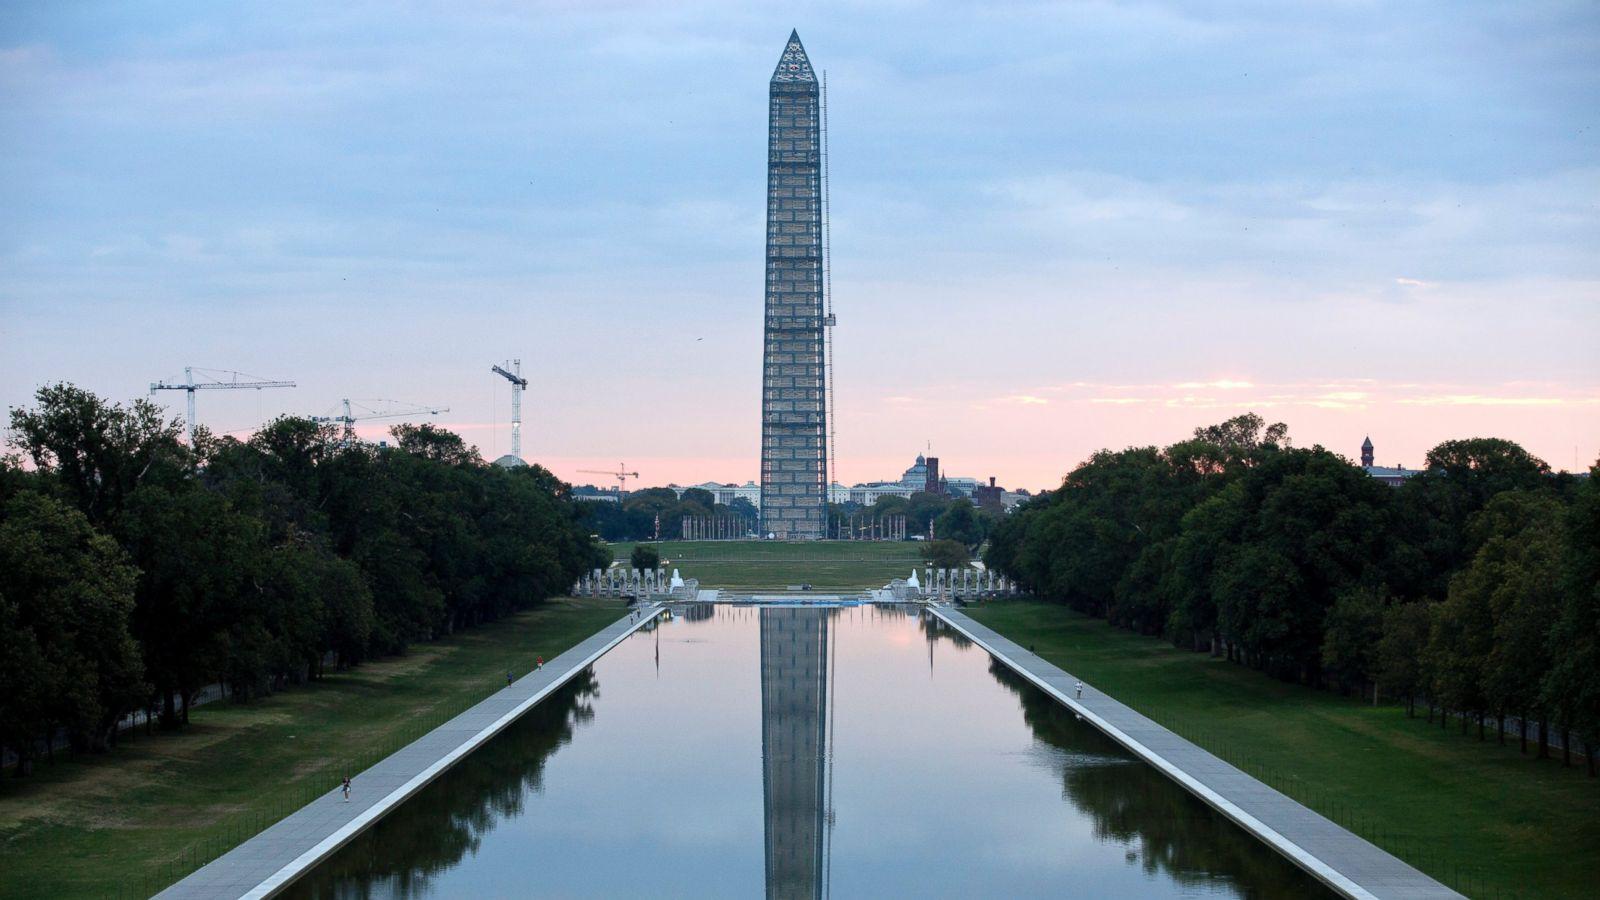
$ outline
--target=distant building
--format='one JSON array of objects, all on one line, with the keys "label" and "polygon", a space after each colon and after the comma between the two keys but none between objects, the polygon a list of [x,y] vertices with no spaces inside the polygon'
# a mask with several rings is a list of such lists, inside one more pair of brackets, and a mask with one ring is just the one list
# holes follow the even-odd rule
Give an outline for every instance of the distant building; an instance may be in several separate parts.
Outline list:
[{"label": "distant building", "polygon": [[1408,479],[1416,475],[1418,470],[1408,470],[1404,466],[1392,467],[1374,466],[1375,453],[1373,444],[1369,436],[1364,439],[1360,453],[1361,467],[1368,475],[1392,487],[1399,487]]},{"label": "distant building", "polygon": [[692,489],[704,490],[712,494],[715,503],[730,507],[735,499],[744,498],[759,510],[760,506],[760,487],[753,481],[748,481],[742,485],[710,481],[703,483],[689,486],[667,485],[680,499],[685,491]]},{"label": "distant building", "polygon": [[975,478],[946,476],[941,478],[941,485],[944,493],[951,496],[962,496],[972,498],[976,497],[976,493],[982,486],[982,482]]},{"label": "distant building", "polygon": [[[997,485],[993,476],[985,482],[969,477],[950,477],[941,473],[939,459],[919,454],[898,480],[864,482],[849,486],[834,481],[827,485],[826,496],[829,504],[871,506],[883,497],[910,498],[913,494],[926,492],[955,497],[967,497],[979,501],[992,496],[1009,509],[1030,498],[1028,491],[1011,492]],[[761,489],[757,483],[747,480],[743,485],[710,481],[690,486],[668,485],[680,498],[686,490],[699,489],[711,493],[718,504],[731,505],[736,498],[746,499],[759,510],[761,505]],[[609,497],[584,496],[580,499],[615,499],[614,493]]]},{"label": "distant building", "polygon": [[899,482],[880,482],[868,484],[861,484],[849,488],[848,501],[865,506],[873,505],[879,498],[884,496],[908,498],[913,494],[922,491],[921,486],[914,488]]},{"label": "distant building", "polygon": [[1005,490],[996,485],[996,477],[990,476],[987,485],[979,485],[972,491],[971,496],[975,503],[982,504],[988,502],[1001,503]]},{"label": "distant building", "polygon": [[927,462],[923,455],[919,454],[916,458],[914,464],[904,472],[900,482],[904,485],[915,490],[924,490],[927,480]]},{"label": "distant building", "polygon": [[1016,491],[1004,491],[1001,497],[1002,503],[1008,512],[1023,503],[1033,499],[1033,495],[1026,489],[1020,489]]},{"label": "distant building", "polygon": [[616,488],[606,489],[600,488],[593,485],[582,485],[572,487],[572,498],[578,501],[601,502],[620,502],[623,498],[622,492]]}]

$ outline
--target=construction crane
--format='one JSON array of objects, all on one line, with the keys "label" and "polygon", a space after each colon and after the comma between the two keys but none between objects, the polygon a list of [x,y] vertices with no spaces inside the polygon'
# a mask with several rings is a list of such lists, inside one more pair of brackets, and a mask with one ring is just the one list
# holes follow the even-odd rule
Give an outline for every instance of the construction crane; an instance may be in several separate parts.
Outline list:
[{"label": "construction crane", "polygon": [[[354,400],[346,398],[341,401],[343,414],[310,417],[312,421],[318,423],[341,423],[347,436],[353,433],[355,422],[384,419],[407,418],[423,415],[434,415],[450,411],[447,407],[429,407],[390,400]],[[386,407],[375,407],[367,404],[390,404]],[[394,407],[409,407],[402,410]]]},{"label": "construction crane", "polygon": [[507,363],[511,370],[498,365],[492,365],[492,371],[506,378],[512,385],[512,415],[511,419],[512,429],[511,456],[521,458],[521,393],[527,388],[529,381],[520,375],[520,359],[514,359]]},{"label": "construction crane", "polygon": [[[224,390],[282,388],[292,388],[297,385],[292,381],[267,380],[229,370],[213,370],[194,367],[185,367],[184,372],[185,379],[183,383],[176,383],[163,380],[150,384],[150,393],[153,398],[157,390],[182,390],[187,392],[187,406],[186,431],[189,444],[193,447],[196,422],[196,405],[195,392],[201,390]],[[196,382],[195,375],[198,371],[207,380]]]},{"label": "construction crane", "polygon": [[627,471],[625,464],[619,463],[618,471],[596,470],[579,470],[579,473],[607,475],[617,479],[619,483],[619,495],[625,491],[625,483],[627,478],[638,478],[640,473]]}]

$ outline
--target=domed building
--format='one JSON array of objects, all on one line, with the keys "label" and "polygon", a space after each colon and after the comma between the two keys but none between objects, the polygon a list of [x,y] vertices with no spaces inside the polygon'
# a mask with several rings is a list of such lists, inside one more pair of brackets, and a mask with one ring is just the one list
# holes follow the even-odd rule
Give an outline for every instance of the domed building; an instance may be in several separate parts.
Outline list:
[{"label": "domed building", "polygon": [[919,491],[923,490],[927,483],[927,474],[928,470],[925,457],[920,453],[916,458],[914,465],[906,470],[900,480],[901,484]]}]

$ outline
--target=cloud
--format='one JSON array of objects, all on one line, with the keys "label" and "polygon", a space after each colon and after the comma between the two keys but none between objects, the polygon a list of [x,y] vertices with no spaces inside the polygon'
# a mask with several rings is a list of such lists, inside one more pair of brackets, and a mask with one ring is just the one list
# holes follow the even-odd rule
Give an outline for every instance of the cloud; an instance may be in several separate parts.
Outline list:
[{"label": "cloud", "polygon": [[[1168,408],[1257,410],[1300,407],[1339,411],[1358,411],[1386,405],[1415,406],[1577,407],[1600,404],[1600,393],[1595,388],[1557,383],[1510,382],[1467,389],[1464,385],[1408,382],[1386,385],[1371,379],[1322,380],[1309,382],[1267,383],[1230,379],[1185,381],[1172,384],[1099,384],[1081,381],[1053,388],[1064,402],[1106,406],[1160,405]],[[1254,393],[1238,395],[1231,392],[1251,388]],[[1215,395],[1201,391],[1207,387],[1222,392]]]},{"label": "cloud", "polygon": [[1600,396],[1581,397],[1493,396],[1470,394],[1440,395],[1408,397],[1396,400],[1399,404],[1422,406],[1553,407],[1584,406],[1600,404]]},{"label": "cloud", "polygon": [[1222,390],[1233,390],[1253,388],[1255,385],[1248,381],[1238,380],[1221,379],[1212,381],[1198,382],[1183,382],[1174,386],[1180,389],[1212,388]]}]

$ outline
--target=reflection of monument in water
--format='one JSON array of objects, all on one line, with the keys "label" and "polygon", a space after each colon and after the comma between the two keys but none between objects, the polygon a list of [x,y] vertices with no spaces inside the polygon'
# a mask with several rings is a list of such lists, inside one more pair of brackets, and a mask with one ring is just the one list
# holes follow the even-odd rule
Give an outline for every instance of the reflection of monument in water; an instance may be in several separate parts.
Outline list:
[{"label": "reflection of monument in water", "polygon": [[772,898],[821,898],[826,881],[825,862],[827,852],[829,784],[827,764],[829,727],[829,609],[814,607],[779,607],[760,609],[760,651],[762,699],[762,729],[767,897]]}]

